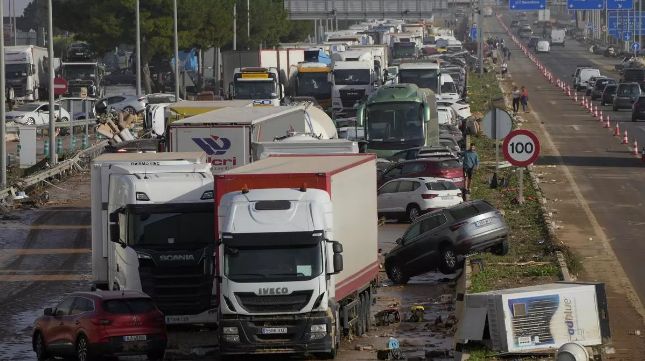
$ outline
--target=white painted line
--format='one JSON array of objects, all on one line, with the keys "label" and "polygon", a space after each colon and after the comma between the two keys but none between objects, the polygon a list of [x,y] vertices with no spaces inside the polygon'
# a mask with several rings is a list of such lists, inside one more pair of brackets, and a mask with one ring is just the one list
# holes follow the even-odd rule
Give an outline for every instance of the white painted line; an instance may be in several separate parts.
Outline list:
[{"label": "white painted line", "polygon": [[580,126],[578,125],[569,125],[576,131],[580,131]]}]

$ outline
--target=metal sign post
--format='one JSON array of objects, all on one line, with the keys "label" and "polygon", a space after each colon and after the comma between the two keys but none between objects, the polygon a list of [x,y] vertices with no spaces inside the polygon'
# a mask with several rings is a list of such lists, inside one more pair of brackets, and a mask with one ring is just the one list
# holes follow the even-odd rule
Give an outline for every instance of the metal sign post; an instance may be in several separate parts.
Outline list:
[{"label": "metal sign post", "polygon": [[492,189],[497,187],[499,167],[499,140],[503,139],[512,131],[512,120],[510,115],[505,110],[495,107],[491,107],[484,117],[482,123],[482,130],[484,134],[495,141],[495,171],[490,185]]}]

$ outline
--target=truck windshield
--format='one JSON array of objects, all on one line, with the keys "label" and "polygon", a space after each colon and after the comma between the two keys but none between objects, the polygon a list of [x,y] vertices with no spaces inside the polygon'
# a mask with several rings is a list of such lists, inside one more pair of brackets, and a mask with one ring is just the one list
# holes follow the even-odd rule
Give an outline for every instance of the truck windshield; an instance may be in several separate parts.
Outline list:
[{"label": "truck windshield", "polygon": [[338,69],[334,71],[334,81],[336,85],[365,85],[370,84],[370,73],[369,69]]},{"label": "truck windshield", "polygon": [[272,80],[266,81],[243,81],[235,81],[235,99],[277,99],[278,95],[276,89],[275,84]]},{"label": "truck windshield", "polygon": [[81,79],[85,79],[94,78],[95,76],[96,67],[92,65],[64,65],[62,68],[62,75],[64,79],[68,80]]},{"label": "truck windshield", "polygon": [[387,103],[373,104],[368,106],[366,119],[367,125],[367,138],[369,142],[403,142],[411,140],[420,140],[422,145],[424,139],[422,107],[418,103],[412,102],[397,102],[393,103]]},{"label": "truck windshield", "polygon": [[439,69],[405,69],[403,70],[399,70],[399,83],[405,83],[414,84],[421,88],[425,88],[434,91],[438,88],[438,83]]},{"label": "truck windshield", "polygon": [[416,57],[416,44],[412,42],[405,42],[401,43],[394,43],[392,49],[392,56],[394,59],[405,58],[412,58]]},{"label": "truck windshield", "polygon": [[297,96],[324,96],[331,97],[331,85],[328,79],[328,73],[299,73],[297,80]]},{"label": "truck windshield", "polygon": [[149,213],[142,209],[139,209],[134,212],[129,214],[129,220],[130,236],[127,244],[134,246],[143,246],[152,248],[176,245],[200,245],[212,243],[214,238],[214,213],[201,210],[197,212],[188,212],[185,210],[180,213],[164,212],[156,212],[152,210]]},{"label": "truck windshield", "polygon": [[322,273],[322,242],[318,244],[289,247],[237,248],[226,246],[225,253],[225,275],[234,282],[299,281],[308,280],[318,276]]},{"label": "truck windshield", "polygon": [[457,93],[457,91],[454,82],[446,82],[441,85],[441,92],[442,94],[447,93]]},{"label": "truck windshield", "polygon": [[5,73],[7,78],[10,79],[14,79],[26,77],[28,74],[28,64],[7,64],[5,67]]}]

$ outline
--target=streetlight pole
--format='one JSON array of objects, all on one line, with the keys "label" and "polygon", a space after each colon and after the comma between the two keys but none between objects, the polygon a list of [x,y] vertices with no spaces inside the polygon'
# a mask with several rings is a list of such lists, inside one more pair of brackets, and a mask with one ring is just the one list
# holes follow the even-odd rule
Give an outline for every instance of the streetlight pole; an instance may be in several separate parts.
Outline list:
[{"label": "streetlight pole", "polygon": [[140,41],[141,37],[140,30],[140,0],[136,0],[136,88],[136,93],[139,98],[142,94],[141,79],[141,45]]},{"label": "streetlight pole", "polygon": [[[48,60],[49,82],[49,142],[50,164],[53,165],[57,163],[58,159],[56,145],[55,123],[54,90],[54,68],[53,29],[52,0],[48,0]],[[1,90],[4,95],[4,86]],[[0,38],[3,42],[5,38]],[[4,105],[3,101],[2,105]]]},{"label": "streetlight pole", "polygon": [[233,5],[233,49],[234,51],[237,50],[237,11],[236,9],[237,5],[237,1],[235,1]]},{"label": "streetlight pole", "polygon": [[177,25],[178,21],[177,10],[177,0],[173,0],[173,9],[174,31],[174,56],[175,62],[174,66],[175,74],[175,99],[178,100],[179,98],[179,65],[178,34]]},{"label": "streetlight pole", "polygon": [[481,75],[483,75],[484,62],[483,39],[483,30],[484,30],[482,13],[483,0],[479,0],[478,4],[477,15],[477,23],[478,29],[477,27],[478,35],[478,55],[480,64],[479,73]]},{"label": "streetlight pole", "polygon": [[[0,131],[0,189],[6,188],[7,184],[7,155],[6,140],[5,107],[6,103],[5,94],[5,67],[4,56],[0,56]],[[0,26],[0,54],[4,54],[4,27]],[[4,19],[4,3],[0,8],[0,19]]]},{"label": "streetlight pole", "polygon": [[247,38],[247,43],[251,42],[250,41],[250,0],[247,0]]}]

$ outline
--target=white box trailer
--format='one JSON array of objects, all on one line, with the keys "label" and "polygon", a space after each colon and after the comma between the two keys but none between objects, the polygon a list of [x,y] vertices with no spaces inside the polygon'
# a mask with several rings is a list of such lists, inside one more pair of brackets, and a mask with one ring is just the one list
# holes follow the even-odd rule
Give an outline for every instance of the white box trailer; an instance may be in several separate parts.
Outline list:
[{"label": "white box trailer", "polygon": [[278,137],[282,137],[292,132],[315,134],[316,130],[310,118],[305,116],[305,109],[301,106],[283,106],[281,107],[261,107],[223,108],[173,122],[169,127],[169,148],[171,152],[202,151],[206,153],[209,161],[213,166],[213,172],[218,173],[253,161],[251,146],[253,142],[261,142],[272,141]]},{"label": "white box trailer", "polygon": [[[288,155],[272,156],[216,176],[217,232],[220,242],[218,250],[220,289],[220,351],[222,355],[284,352],[293,353],[320,353],[335,355],[342,333],[353,329],[356,335],[364,334],[369,318],[372,295],[379,268],[377,256],[376,171],[375,156],[371,154]],[[280,342],[269,342],[279,336]]]},{"label": "white box trailer", "polygon": [[[585,283],[559,282],[556,283],[470,294],[465,295],[464,312],[455,338],[458,343],[465,343],[469,341],[486,341],[494,351],[513,353],[528,353],[538,351],[556,350],[565,343],[575,342],[585,346],[598,346],[610,338],[610,333],[606,295],[603,283]],[[484,335],[489,335],[490,339],[484,339]],[[488,325],[487,333],[484,325]]]}]

